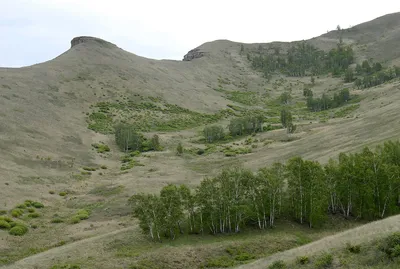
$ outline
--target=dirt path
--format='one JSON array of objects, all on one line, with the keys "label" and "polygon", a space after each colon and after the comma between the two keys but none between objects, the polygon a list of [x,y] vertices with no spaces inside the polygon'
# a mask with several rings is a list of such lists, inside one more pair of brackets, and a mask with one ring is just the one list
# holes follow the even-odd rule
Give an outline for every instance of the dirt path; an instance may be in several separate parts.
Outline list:
[{"label": "dirt path", "polygon": [[353,229],[330,236],[324,238],[306,245],[296,248],[274,254],[266,258],[261,259],[249,264],[243,265],[236,268],[241,269],[265,269],[274,262],[280,260],[287,262],[293,261],[297,256],[310,256],[319,252],[342,247],[348,242],[353,244],[360,243],[364,243],[378,238],[394,232],[400,231],[400,214],[383,220],[373,222]]},{"label": "dirt path", "polygon": [[121,229],[108,233],[80,240],[63,246],[57,247],[35,255],[29,256],[14,263],[1,268],[8,269],[34,269],[43,268],[42,266],[45,264],[51,264],[51,261],[61,256],[65,256],[69,255],[71,251],[74,251],[78,249],[85,251],[86,247],[89,248],[89,245],[96,243],[101,240],[117,234],[131,230],[135,230],[136,226],[126,228]]}]

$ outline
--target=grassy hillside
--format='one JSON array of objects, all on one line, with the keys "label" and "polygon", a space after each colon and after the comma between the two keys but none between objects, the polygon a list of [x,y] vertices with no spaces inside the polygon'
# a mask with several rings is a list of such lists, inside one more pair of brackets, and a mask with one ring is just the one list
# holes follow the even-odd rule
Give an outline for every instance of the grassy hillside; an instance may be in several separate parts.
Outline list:
[{"label": "grassy hillside", "polygon": [[[196,186],[204,176],[213,176],[224,167],[240,164],[254,171],[276,161],[285,161],[294,155],[324,163],[341,152],[354,152],[366,145],[372,146],[386,140],[400,138],[400,120],[398,116],[398,105],[400,101],[399,80],[394,79],[375,87],[360,90],[351,83],[345,83],[342,76],[333,76],[330,72],[312,77],[290,77],[278,72],[267,80],[260,71],[253,68],[247,57],[247,52],[272,51],[278,46],[283,53],[296,43],[243,44],[222,40],[205,43],[187,55],[203,55],[188,61],[151,60],[127,52],[108,42],[97,38],[81,37],[73,40],[71,49],[51,61],[23,68],[0,68],[0,186],[0,212],[29,229],[28,233],[20,237],[12,236],[5,230],[0,230],[0,265],[8,265],[19,260],[12,269],[33,267],[48,268],[55,264],[73,263],[84,264],[86,268],[127,268],[134,265],[151,268],[145,261],[155,261],[167,268],[183,268],[204,265],[244,253],[227,253],[227,249],[250,248],[251,259],[262,258],[275,252],[299,246],[362,223],[344,222],[343,226],[314,230],[289,222],[276,231],[228,236],[182,239],[162,245],[152,243],[141,233],[126,201],[131,195],[140,192],[155,193],[168,183]],[[399,37],[400,15],[396,13],[341,31],[344,44],[353,46],[355,57],[354,64],[372,58],[387,67],[400,62],[400,49],[395,45]],[[211,144],[205,143],[202,133],[204,126],[217,123],[226,130],[231,119],[245,116],[253,113],[262,114],[268,131],[228,139]],[[115,143],[113,126],[118,123],[129,123],[150,139],[155,133],[159,136],[163,150],[146,152],[136,156],[126,156]],[[325,93],[330,97],[348,87],[353,100],[339,107],[317,112],[307,109],[303,88],[311,88],[315,97]],[[336,47],[339,40],[339,32],[334,31],[306,41],[325,52]],[[297,129],[290,137],[280,125],[280,110],[286,107],[292,111]],[[12,217],[12,211],[28,199],[42,203],[44,207],[30,212],[30,207],[21,208],[21,216]],[[284,105],[279,99],[281,94],[291,92],[292,101]],[[177,156],[176,149],[179,142],[184,146],[183,154]],[[264,248],[264,241],[274,241],[272,248]]]}]

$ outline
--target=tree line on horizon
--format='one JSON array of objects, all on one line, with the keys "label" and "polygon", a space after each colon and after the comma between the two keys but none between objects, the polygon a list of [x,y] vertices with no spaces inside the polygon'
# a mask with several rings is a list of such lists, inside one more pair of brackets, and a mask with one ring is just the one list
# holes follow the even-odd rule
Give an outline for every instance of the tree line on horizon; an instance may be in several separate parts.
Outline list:
[{"label": "tree line on horizon", "polygon": [[260,46],[257,52],[247,54],[248,59],[254,68],[262,71],[267,78],[278,71],[284,73],[289,76],[298,77],[309,75],[319,75],[331,72],[335,77],[343,74],[354,61],[354,52],[350,46],[347,46],[340,42],[337,47],[332,49],[328,52],[319,49],[305,41],[302,41],[290,47],[285,54],[281,53],[279,48],[275,48],[273,53],[266,51]]},{"label": "tree line on horizon", "polygon": [[193,191],[185,185],[176,185],[170,184],[162,188],[159,195],[138,193],[132,196],[129,201],[133,209],[133,215],[139,219],[141,229],[154,240],[173,239],[182,234],[224,234],[237,233],[247,229],[264,229],[276,227],[276,219],[285,218],[313,227],[321,226],[330,214],[340,214],[345,218],[369,220],[375,220],[399,213],[400,193],[400,142],[388,141],[372,150],[366,147],[360,152],[348,154],[340,153],[338,160],[330,159],[328,163],[323,165],[315,161],[305,160],[300,157],[293,157],[285,163],[275,163],[271,166],[259,169],[256,173],[240,167],[224,169],[216,176],[204,178]]}]

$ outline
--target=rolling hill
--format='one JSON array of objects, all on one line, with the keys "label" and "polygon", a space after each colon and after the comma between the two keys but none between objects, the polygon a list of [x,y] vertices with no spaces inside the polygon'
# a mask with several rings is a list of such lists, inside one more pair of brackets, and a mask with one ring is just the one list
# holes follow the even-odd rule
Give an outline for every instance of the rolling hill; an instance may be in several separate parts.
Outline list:
[{"label": "rolling hill", "polygon": [[[133,240],[144,241],[126,203],[130,195],[139,192],[156,192],[168,183],[184,183],[194,187],[205,176],[216,174],[222,167],[240,164],[254,170],[277,161],[284,161],[294,156],[325,162],[343,152],[355,152],[367,145],[372,146],[387,140],[400,138],[400,119],[398,115],[400,100],[400,81],[395,79],[380,85],[361,90],[331,74],[318,76],[314,85],[310,86],[310,77],[288,77],[280,73],[268,79],[252,67],[245,53],[261,49],[267,51],[278,47],[284,52],[301,41],[286,43],[282,42],[247,44],[221,40],[206,43],[188,52],[181,61],[147,59],[123,50],[116,45],[96,37],[77,37],[72,40],[70,49],[56,58],[46,62],[22,68],[0,68],[0,185],[1,209],[10,210],[27,199],[41,201],[45,206],[41,218],[33,224],[39,227],[23,237],[11,237],[5,232],[0,232],[0,267],[24,258],[19,264],[29,261],[29,265],[9,268],[49,268],[55,261],[92,259],[86,268],[119,268],[117,256],[107,256],[111,262],[96,262],[107,249],[103,241],[109,243],[123,226],[136,235]],[[251,153],[229,158],[219,150],[201,156],[187,153],[182,157],[175,154],[176,145],[181,142],[187,150],[208,149],[204,143],[199,143],[199,134],[207,123],[219,123],[226,126],[231,118],[245,111],[256,110],[271,115],[266,122],[275,126],[279,125],[276,101],[289,87],[295,104],[297,131],[289,141],[285,130],[281,129],[256,134],[257,142]],[[371,58],[387,67],[400,63],[400,13],[393,13],[342,31],[333,31],[305,41],[326,52],[336,47],[341,34],[344,44],[352,46],[358,63]],[[115,144],[111,126],[120,121],[133,123],[148,137],[156,133],[160,136],[164,151],[147,153],[138,157],[139,165],[127,171],[121,171],[121,158],[123,154]],[[328,113],[311,113],[306,111],[302,89],[309,85],[316,95],[331,94],[348,87],[360,102],[335,109]],[[51,222],[54,218],[74,215],[76,209],[89,207],[93,212],[88,221],[73,225],[63,223],[57,226]],[[102,142],[110,147],[110,152],[101,155],[93,145]],[[184,246],[167,246],[187,254],[200,250]],[[97,242],[98,252],[84,245],[92,239]],[[106,111],[110,114],[104,119],[95,113]],[[145,247],[136,249],[138,257],[146,251]],[[213,242],[213,248],[219,248],[226,243]],[[155,253],[171,251],[156,247]],[[232,143],[244,143],[245,137]],[[96,169],[89,174],[87,167]],[[199,249],[206,252],[206,244]],[[175,268],[184,268],[184,262]],[[125,255],[124,266],[129,263]]]}]

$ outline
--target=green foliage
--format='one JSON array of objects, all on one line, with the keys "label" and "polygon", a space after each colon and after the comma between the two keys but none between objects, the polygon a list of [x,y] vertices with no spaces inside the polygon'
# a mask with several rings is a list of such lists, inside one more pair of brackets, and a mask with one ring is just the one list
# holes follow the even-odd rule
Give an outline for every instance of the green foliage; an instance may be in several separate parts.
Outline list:
[{"label": "green foliage", "polygon": [[98,169],[94,167],[85,167],[87,166],[81,168],[86,171],[95,171]]},{"label": "green foliage", "polygon": [[55,218],[51,220],[51,223],[62,223],[65,221],[63,219],[59,218]]},{"label": "green foliage", "polygon": [[26,209],[26,205],[24,204],[20,204],[15,207],[21,209]]},{"label": "green foliage", "polygon": [[261,115],[248,115],[248,116],[237,118],[233,118],[228,126],[229,132],[232,137],[239,136],[247,134],[250,134],[263,131],[263,127],[264,117]]},{"label": "green foliage", "polygon": [[344,80],[346,83],[353,82],[355,78],[353,70],[350,68],[348,68],[345,73]]},{"label": "green foliage", "polygon": [[221,140],[223,139],[225,135],[222,126],[217,125],[213,125],[211,126],[207,126],[203,129],[203,133],[205,140],[206,138],[207,143],[210,143]]},{"label": "green foliage", "polygon": [[176,151],[177,155],[182,155],[184,151],[184,150],[183,146],[181,142],[179,142],[177,146]]},{"label": "green foliage", "polygon": [[326,94],[323,94],[321,98],[314,98],[311,96],[307,98],[307,105],[308,109],[315,112],[320,111],[326,110],[334,108],[339,107],[351,100],[350,91],[346,88],[340,91],[339,94],[335,93],[333,97],[333,99],[329,98]]},{"label": "green foliage", "polygon": [[135,127],[131,125],[126,125],[120,124],[115,127],[115,140],[120,149],[125,152],[130,151],[134,151],[138,150],[140,151],[142,147],[142,143],[144,139],[143,135],[140,134],[136,132]]},{"label": "green foliage", "polygon": [[28,217],[31,218],[36,218],[40,217],[40,214],[36,212],[28,214]]},{"label": "green foliage", "polygon": [[289,127],[293,120],[293,118],[291,112],[287,109],[283,109],[282,108],[280,117],[282,126],[285,128]]},{"label": "green foliage", "polygon": [[312,90],[308,88],[304,88],[303,91],[303,96],[306,97],[312,97],[313,95],[313,94]]},{"label": "green foliage", "polygon": [[292,96],[291,96],[290,92],[285,92],[281,94],[279,98],[281,104],[290,104],[291,100],[292,100]]},{"label": "green foliage", "polygon": [[286,54],[272,54],[267,51],[259,50],[255,53],[258,56],[248,56],[251,60],[253,68],[254,68],[263,72],[266,78],[277,72],[281,72],[291,76],[299,76],[324,74],[330,72],[337,76],[344,72],[354,60],[354,53],[351,47],[339,43],[336,48],[332,49],[327,53],[318,49],[307,42],[299,42],[288,49]]},{"label": "green foliage", "polygon": [[151,150],[160,151],[162,150],[162,147],[160,143],[160,139],[158,135],[156,133],[151,139],[150,144],[150,148]]},{"label": "green foliage", "polygon": [[325,253],[319,257],[316,261],[315,264],[316,268],[321,269],[328,268],[332,266],[333,262],[333,257],[332,255],[328,253]]},{"label": "green foliage", "polygon": [[23,209],[15,208],[17,209],[13,209],[12,208],[11,213],[12,216],[17,218],[23,215],[24,214],[24,210]]},{"label": "green foliage", "polygon": [[77,216],[73,216],[70,221],[72,225],[73,224],[76,224],[80,222],[82,220]]},{"label": "green foliage", "polygon": [[7,210],[0,210],[0,216],[5,215],[7,214]]},{"label": "green foliage", "polygon": [[63,191],[59,193],[60,194],[58,195],[63,197],[67,195],[68,193],[64,191]]},{"label": "green foliage", "polygon": [[219,256],[221,257],[212,258],[208,260],[205,266],[205,267],[210,268],[226,268],[234,266],[235,262],[234,261],[231,257],[225,256]]},{"label": "green foliage", "polygon": [[270,269],[283,269],[287,268],[286,264],[283,261],[279,260],[281,261],[276,261],[271,265],[267,268]]},{"label": "green foliage", "polygon": [[355,86],[359,88],[367,88],[379,85],[391,80],[395,78],[400,78],[400,71],[399,67],[394,66],[390,68],[384,69],[380,63],[376,63],[365,60],[361,65],[358,64],[356,68],[356,72],[359,77],[355,80]]},{"label": "green foliage", "polygon": [[400,233],[398,232],[395,233],[387,237],[386,238],[382,243],[382,244],[380,247],[382,251],[386,253],[389,258],[393,258],[400,257]]},{"label": "green foliage", "polygon": [[105,165],[101,165],[100,168],[104,170],[109,168]]},{"label": "green foliage", "polygon": [[[203,179],[193,193],[184,185],[179,186],[169,185],[162,189],[160,195],[149,195],[139,194],[132,196],[130,200],[135,215],[139,220],[141,229],[155,240],[161,241],[165,238],[173,239],[181,233],[218,234],[238,233],[250,227],[261,229],[275,226],[275,219],[281,216],[293,219],[312,228],[321,226],[329,214],[340,214],[346,218],[353,217],[366,220],[382,218],[399,213],[397,191],[400,187],[400,142],[389,141],[378,147],[373,151],[366,147],[362,152],[351,154],[340,153],[338,161],[331,160],[323,167],[317,162],[307,160],[297,157],[290,159],[286,164],[276,163],[271,166],[260,169],[257,173],[238,167],[223,170],[214,177]],[[236,155],[234,147],[226,147],[227,153]],[[397,243],[382,248],[387,252],[391,251]],[[353,246],[350,251],[357,252],[359,247]],[[308,241],[301,238],[301,244]],[[247,143],[251,143],[253,139],[248,139]],[[394,236],[392,241],[397,242]]]},{"label": "green foliage", "polygon": [[301,264],[302,265],[308,264],[310,262],[308,256],[302,256],[297,258],[297,263]]},{"label": "green foliage", "polygon": [[10,229],[11,227],[11,226],[8,221],[2,220],[0,218],[0,229]]},{"label": "green foliage", "polygon": [[160,140],[158,135],[155,135],[149,140],[141,134],[137,133],[133,125],[128,125],[120,124],[115,127],[115,139],[117,144],[122,151],[126,152],[130,151],[137,152],[144,152],[153,150],[157,151],[162,150],[162,146],[160,144]]},{"label": "green foliage", "polygon": [[34,213],[35,211],[35,209],[33,208],[28,208],[28,212],[30,213]]},{"label": "green foliage", "polygon": [[24,225],[22,224],[18,224],[16,225],[9,230],[9,234],[12,235],[17,236],[21,236],[27,233],[28,232],[28,228]]},{"label": "green foliage", "polygon": [[9,223],[13,221],[12,220],[10,217],[6,216],[0,216],[0,220],[5,221]]},{"label": "green foliage", "polygon": [[36,208],[43,208],[44,206],[42,203],[38,202],[32,202],[32,206]]},{"label": "green foliage", "polygon": [[70,221],[72,224],[76,224],[80,222],[81,220],[85,220],[89,218],[90,214],[90,211],[85,209],[80,209],[82,210],[78,210],[73,217],[72,217]]},{"label": "green foliage", "polygon": [[110,149],[108,145],[101,143],[95,143],[91,145],[93,146],[91,147],[93,147],[98,151],[96,152],[100,153],[110,152]]},{"label": "green foliage", "polygon": [[101,102],[92,106],[92,112],[88,118],[89,129],[105,134],[111,134],[115,132],[114,126],[120,122],[132,126],[137,132],[142,131],[172,131],[184,129],[202,124],[206,124],[215,122],[225,117],[230,113],[226,109],[214,114],[205,114],[196,112],[174,105],[168,104],[161,100],[152,98],[147,98],[152,102],[137,102],[132,100],[115,102]]},{"label": "green foliage", "polygon": [[349,243],[346,244],[346,249],[350,252],[356,254],[360,253],[361,251],[361,245],[353,245]]},{"label": "green foliage", "polygon": [[234,259],[237,261],[246,261],[251,260],[255,258],[255,255],[245,252],[242,252],[234,256]]}]

